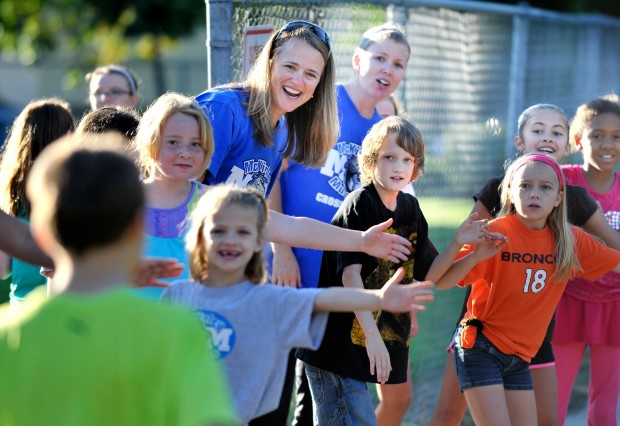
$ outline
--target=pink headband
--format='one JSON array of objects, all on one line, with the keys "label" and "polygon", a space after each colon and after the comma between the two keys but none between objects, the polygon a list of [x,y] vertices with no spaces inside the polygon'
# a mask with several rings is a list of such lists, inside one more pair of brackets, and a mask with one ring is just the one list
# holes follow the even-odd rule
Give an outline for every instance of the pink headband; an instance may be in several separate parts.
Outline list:
[{"label": "pink headband", "polygon": [[513,178],[516,171],[528,163],[535,161],[541,162],[546,164],[552,167],[557,176],[560,188],[560,190],[563,190],[563,175],[561,170],[556,161],[550,157],[546,155],[542,154],[525,154],[517,159],[511,166],[511,173],[509,179],[509,183],[512,183]]}]

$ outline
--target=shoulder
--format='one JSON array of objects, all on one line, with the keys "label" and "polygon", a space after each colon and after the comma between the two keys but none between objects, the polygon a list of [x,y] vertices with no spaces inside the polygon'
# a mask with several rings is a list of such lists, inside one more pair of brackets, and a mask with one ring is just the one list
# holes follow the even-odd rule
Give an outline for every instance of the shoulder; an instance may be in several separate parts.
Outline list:
[{"label": "shoulder", "polygon": [[489,230],[495,232],[500,232],[503,230],[514,228],[515,224],[513,223],[513,219],[517,217],[513,214],[509,214],[511,215],[502,216],[492,219],[489,223]]},{"label": "shoulder", "polygon": [[564,174],[568,179],[569,175],[570,177],[574,176],[580,172],[581,170],[581,166],[576,164],[564,164],[566,165],[561,165],[561,169]]},{"label": "shoulder", "polygon": [[578,185],[574,185],[566,184],[566,199],[568,206],[569,210],[576,209],[580,211],[588,210],[588,208],[594,208],[595,210],[598,208],[598,204],[596,200],[594,200],[587,190],[587,189]]},{"label": "shoulder", "polygon": [[398,208],[410,208],[416,211],[421,213],[421,209],[418,201],[416,197],[411,194],[407,193],[401,191],[398,195],[397,200],[397,204]]},{"label": "shoulder", "polygon": [[215,107],[227,107],[234,110],[241,108],[244,103],[247,102],[247,92],[239,87],[230,86],[232,87],[221,87],[208,90],[196,96],[195,100],[203,108],[207,106],[212,109]]},{"label": "shoulder", "polygon": [[583,187],[578,185],[567,184],[566,187],[566,191],[567,197],[586,197],[586,199],[589,195],[586,188]]},{"label": "shoulder", "polygon": [[210,187],[209,186],[197,181],[192,181],[195,183],[197,191],[198,191],[199,195],[202,195],[209,190]]},{"label": "shoulder", "polygon": [[165,290],[162,297],[163,300],[178,301],[188,296],[196,293],[202,288],[201,284],[191,280],[180,280],[174,282],[168,287]]},{"label": "shoulder", "polygon": [[374,195],[374,188],[371,188],[372,184],[368,184],[349,193],[344,199],[339,211],[348,212],[357,210],[359,208],[363,208],[372,205],[377,201]]}]

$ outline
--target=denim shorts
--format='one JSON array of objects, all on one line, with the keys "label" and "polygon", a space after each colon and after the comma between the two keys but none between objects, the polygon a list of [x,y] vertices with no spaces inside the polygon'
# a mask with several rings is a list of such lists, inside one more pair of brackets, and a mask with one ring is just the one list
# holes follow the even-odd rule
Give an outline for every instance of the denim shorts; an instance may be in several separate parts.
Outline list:
[{"label": "denim shorts", "polygon": [[377,421],[369,391],[366,382],[348,378],[304,363],[313,402],[314,420],[314,425],[347,426],[377,426]]},{"label": "denim shorts", "polygon": [[462,392],[468,388],[500,384],[507,390],[533,390],[533,384],[528,363],[515,355],[506,355],[494,346],[479,330],[475,342],[471,349],[461,348],[460,337],[463,327],[459,326],[456,337],[455,352],[455,368]]}]

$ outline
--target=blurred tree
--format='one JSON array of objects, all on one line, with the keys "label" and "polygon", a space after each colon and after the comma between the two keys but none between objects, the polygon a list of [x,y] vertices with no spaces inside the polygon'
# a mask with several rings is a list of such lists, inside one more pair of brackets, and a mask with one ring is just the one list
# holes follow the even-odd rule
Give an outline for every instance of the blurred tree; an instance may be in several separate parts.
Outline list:
[{"label": "blurred tree", "polygon": [[204,23],[204,0],[0,0],[0,47],[3,57],[18,58],[23,64],[31,64],[47,53],[60,49],[74,53],[76,57],[76,67],[88,69],[96,65],[122,61],[131,54],[152,62],[158,92],[162,93],[167,89],[160,55],[181,37],[191,34],[198,24]]}]

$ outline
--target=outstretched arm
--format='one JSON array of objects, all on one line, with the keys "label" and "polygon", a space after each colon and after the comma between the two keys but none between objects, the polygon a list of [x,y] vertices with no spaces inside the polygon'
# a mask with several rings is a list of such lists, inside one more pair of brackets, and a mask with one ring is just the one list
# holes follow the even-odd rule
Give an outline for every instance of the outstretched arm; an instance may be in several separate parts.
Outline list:
[{"label": "outstretched arm", "polygon": [[329,287],[320,292],[315,301],[314,311],[351,312],[357,310],[383,310],[393,312],[400,312],[421,311],[427,309],[423,305],[433,301],[433,284],[429,281],[418,282],[410,284],[398,284],[404,278],[404,268],[399,268],[380,290],[355,289],[338,287]]},{"label": "outstretched arm", "polygon": [[50,258],[44,254],[34,241],[28,224],[5,213],[0,210],[0,249],[10,255],[32,264],[51,267],[53,264]]},{"label": "outstretched arm", "polygon": [[267,239],[275,243],[286,244],[292,246],[324,250],[364,252],[372,256],[389,260],[395,263],[406,259],[410,252],[408,247],[412,244],[404,238],[397,235],[382,232],[391,226],[393,220],[391,219],[374,226],[363,232],[338,227],[305,217],[292,217],[270,210],[270,216],[267,226]]},{"label": "outstretched arm", "polygon": [[446,272],[434,281],[437,288],[442,290],[450,288],[454,286],[466,276],[470,270],[480,262],[494,256],[506,245],[508,241],[503,235],[495,233],[489,233],[490,238],[478,243],[474,251],[453,262]]},{"label": "outstretched arm", "polygon": [[478,216],[478,212],[474,211],[459,227],[456,231],[454,236],[445,250],[436,257],[427,274],[425,279],[435,282],[441,278],[448,270],[452,265],[456,257],[464,244],[478,244],[488,240],[492,240],[496,242],[506,241],[506,239],[502,234],[488,232],[488,219],[476,220]]}]

